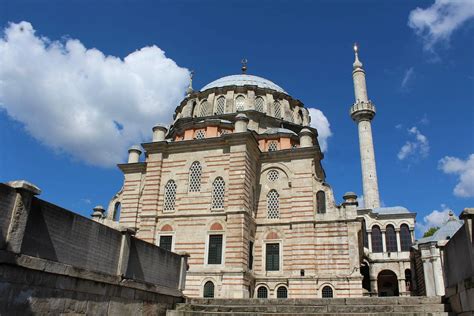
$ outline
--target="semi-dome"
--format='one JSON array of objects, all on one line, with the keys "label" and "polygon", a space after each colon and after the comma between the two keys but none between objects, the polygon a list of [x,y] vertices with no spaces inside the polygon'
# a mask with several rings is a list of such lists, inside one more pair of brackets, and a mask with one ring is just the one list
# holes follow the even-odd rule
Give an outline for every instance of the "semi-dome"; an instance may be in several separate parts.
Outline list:
[{"label": "semi-dome", "polygon": [[264,78],[252,75],[242,74],[237,75],[232,75],[223,77],[216,80],[208,84],[201,89],[201,92],[211,88],[221,87],[228,86],[234,86],[232,85],[238,86],[253,85],[262,88],[266,88],[270,89],[287,94],[285,90],[271,81]]}]

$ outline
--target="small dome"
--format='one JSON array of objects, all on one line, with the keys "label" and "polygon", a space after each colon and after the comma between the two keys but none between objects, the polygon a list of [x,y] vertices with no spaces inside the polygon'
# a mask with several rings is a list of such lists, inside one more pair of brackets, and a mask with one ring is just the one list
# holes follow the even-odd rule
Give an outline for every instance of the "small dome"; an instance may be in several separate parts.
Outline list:
[{"label": "small dome", "polygon": [[211,88],[229,86],[233,86],[233,85],[237,86],[254,85],[261,88],[266,88],[270,89],[287,94],[287,92],[279,86],[269,80],[256,76],[244,74],[238,75],[232,75],[220,78],[210,83],[203,87],[200,91],[204,91]]}]

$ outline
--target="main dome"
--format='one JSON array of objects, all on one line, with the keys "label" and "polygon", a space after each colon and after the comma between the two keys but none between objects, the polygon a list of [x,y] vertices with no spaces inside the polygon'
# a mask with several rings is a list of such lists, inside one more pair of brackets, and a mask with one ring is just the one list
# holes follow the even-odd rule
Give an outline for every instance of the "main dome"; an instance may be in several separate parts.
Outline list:
[{"label": "main dome", "polygon": [[264,78],[252,75],[241,74],[239,75],[232,75],[223,77],[216,80],[210,83],[203,87],[200,91],[204,91],[211,88],[221,87],[228,86],[234,86],[232,85],[238,86],[253,85],[262,88],[266,88],[270,89],[287,94],[285,90],[271,81]]}]

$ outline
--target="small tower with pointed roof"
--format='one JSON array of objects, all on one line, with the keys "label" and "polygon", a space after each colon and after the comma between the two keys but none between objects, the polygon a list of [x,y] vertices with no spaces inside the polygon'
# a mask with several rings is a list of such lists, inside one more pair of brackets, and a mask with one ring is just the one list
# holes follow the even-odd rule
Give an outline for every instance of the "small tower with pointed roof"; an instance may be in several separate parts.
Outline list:
[{"label": "small tower with pointed roof", "polygon": [[371,121],[374,117],[376,112],[375,107],[368,98],[366,85],[365,72],[358,56],[358,46],[354,43],[355,60],[353,64],[353,77],[355,97],[355,101],[350,110],[351,118],[357,123],[358,127],[362,173],[364,201],[366,208],[376,208],[380,207],[380,203],[376,167],[371,125]]}]

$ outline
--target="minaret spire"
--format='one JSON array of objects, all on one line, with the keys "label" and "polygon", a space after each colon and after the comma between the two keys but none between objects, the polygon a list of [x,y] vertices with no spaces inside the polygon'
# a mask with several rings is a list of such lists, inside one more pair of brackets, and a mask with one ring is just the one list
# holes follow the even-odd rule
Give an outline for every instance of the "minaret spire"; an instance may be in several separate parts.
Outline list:
[{"label": "minaret spire", "polygon": [[359,59],[358,52],[358,46],[354,43],[355,60],[353,64],[353,77],[355,97],[355,102],[352,106],[350,111],[351,117],[358,125],[359,138],[363,185],[364,202],[366,208],[375,208],[380,207],[380,202],[377,176],[374,150],[371,126],[371,121],[374,117],[376,112],[375,107],[368,98],[365,75],[363,65]]}]

